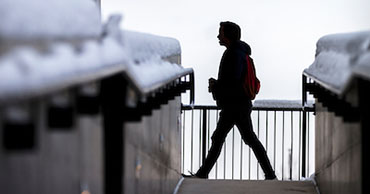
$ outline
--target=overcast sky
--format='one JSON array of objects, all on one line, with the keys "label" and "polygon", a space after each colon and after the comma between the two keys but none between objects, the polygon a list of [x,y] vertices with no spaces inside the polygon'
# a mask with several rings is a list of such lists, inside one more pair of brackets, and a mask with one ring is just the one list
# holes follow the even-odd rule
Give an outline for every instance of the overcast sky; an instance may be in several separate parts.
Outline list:
[{"label": "overcast sky", "polygon": [[256,99],[301,99],[301,72],[313,62],[316,49],[315,45],[318,39],[326,34],[366,30],[370,30],[370,0],[362,0],[261,0],[257,1],[249,0],[230,0],[224,1],[212,0],[101,0],[103,20],[109,15],[115,13],[123,14],[122,28],[176,38],[180,41],[182,52],[182,63],[184,67],[191,67],[195,69],[196,83],[196,104],[213,104],[211,95],[207,93],[208,77],[217,77],[219,61],[225,48],[218,45],[217,35],[220,21],[234,21],[242,27],[242,39],[252,46],[252,56],[255,62],[257,74],[261,81],[261,90]]}]

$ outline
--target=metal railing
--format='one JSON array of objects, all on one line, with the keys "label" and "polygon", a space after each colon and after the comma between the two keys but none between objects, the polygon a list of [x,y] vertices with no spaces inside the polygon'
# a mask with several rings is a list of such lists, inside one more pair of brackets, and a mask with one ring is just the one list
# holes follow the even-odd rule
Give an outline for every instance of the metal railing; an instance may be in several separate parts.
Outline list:
[{"label": "metal railing", "polygon": [[[266,150],[272,165],[279,179],[284,180],[301,180],[314,172],[314,119],[311,119],[314,113],[314,109],[312,103],[302,106],[301,101],[260,100],[255,102],[251,114],[254,130]],[[211,136],[216,126],[220,109],[215,106],[210,106],[198,105],[194,106],[188,105],[182,105],[182,156],[181,171],[187,175],[188,171],[195,172],[204,161],[211,144]],[[252,151],[242,140],[235,126],[228,135],[226,139],[219,158],[209,175],[209,179],[264,179],[263,172],[258,163]]]}]

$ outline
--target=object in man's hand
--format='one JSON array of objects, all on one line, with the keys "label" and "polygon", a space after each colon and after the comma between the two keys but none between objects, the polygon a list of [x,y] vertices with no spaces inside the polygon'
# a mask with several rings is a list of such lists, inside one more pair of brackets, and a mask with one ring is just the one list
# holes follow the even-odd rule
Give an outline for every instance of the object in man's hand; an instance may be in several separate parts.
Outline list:
[{"label": "object in man's hand", "polygon": [[209,93],[213,92],[214,88],[214,83],[215,85],[216,81],[214,78],[209,78],[208,82],[209,81],[208,91]]}]

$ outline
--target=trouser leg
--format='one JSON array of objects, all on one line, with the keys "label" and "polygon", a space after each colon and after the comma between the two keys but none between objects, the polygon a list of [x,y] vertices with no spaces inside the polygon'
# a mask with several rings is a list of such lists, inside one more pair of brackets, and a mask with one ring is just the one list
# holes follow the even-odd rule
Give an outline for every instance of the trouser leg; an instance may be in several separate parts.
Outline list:
[{"label": "trouser leg", "polygon": [[216,130],[214,132],[212,136],[212,144],[204,163],[197,172],[196,176],[203,178],[208,178],[208,175],[216,162],[221,152],[223,144],[224,144],[226,136],[231,129],[233,127],[234,123],[232,116],[233,115],[229,115],[223,111],[221,111],[219,120],[217,124]]},{"label": "trouser leg", "polygon": [[272,179],[276,177],[273,169],[270,162],[265,149],[255,134],[253,130],[253,127],[250,115],[250,110],[246,112],[242,111],[239,117],[237,116],[236,124],[238,128],[245,143],[249,145],[253,151],[260,165],[264,172],[267,179]]}]

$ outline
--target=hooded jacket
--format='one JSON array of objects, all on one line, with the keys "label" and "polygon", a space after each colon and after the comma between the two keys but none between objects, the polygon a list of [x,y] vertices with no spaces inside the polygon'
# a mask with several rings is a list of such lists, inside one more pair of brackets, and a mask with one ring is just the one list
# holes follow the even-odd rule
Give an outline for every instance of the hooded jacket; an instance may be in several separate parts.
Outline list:
[{"label": "hooded jacket", "polygon": [[237,41],[233,43],[227,48],[223,54],[219,67],[218,78],[214,88],[213,94],[218,106],[222,108],[235,108],[247,105],[249,107],[251,107],[251,100],[245,93],[243,89],[243,81],[246,74],[246,55],[251,55],[251,50],[250,46],[246,43],[242,41]]}]

